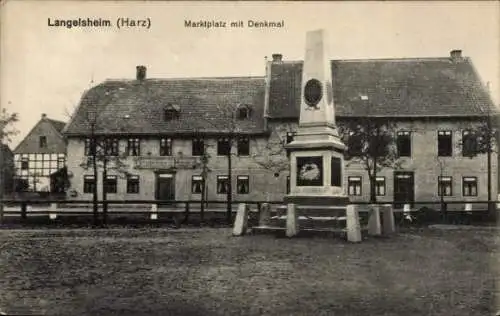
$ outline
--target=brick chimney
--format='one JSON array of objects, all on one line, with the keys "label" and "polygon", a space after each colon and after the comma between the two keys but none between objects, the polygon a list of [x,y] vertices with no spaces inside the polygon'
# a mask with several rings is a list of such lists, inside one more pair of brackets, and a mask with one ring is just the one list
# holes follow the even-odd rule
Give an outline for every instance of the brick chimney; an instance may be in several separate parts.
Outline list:
[{"label": "brick chimney", "polygon": [[450,57],[453,61],[457,61],[461,60],[462,56],[462,50],[455,49],[450,52]]},{"label": "brick chimney", "polygon": [[41,115],[41,119],[46,119],[47,117],[46,113],[42,113]]},{"label": "brick chimney", "polygon": [[136,67],[136,79],[138,80],[142,80],[146,79],[146,67],[141,65],[137,66]]},{"label": "brick chimney", "polygon": [[275,62],[281,62],[283,57],[283,55],[282,54],[274,53],[276,54],[272,54],[272,61]]}]

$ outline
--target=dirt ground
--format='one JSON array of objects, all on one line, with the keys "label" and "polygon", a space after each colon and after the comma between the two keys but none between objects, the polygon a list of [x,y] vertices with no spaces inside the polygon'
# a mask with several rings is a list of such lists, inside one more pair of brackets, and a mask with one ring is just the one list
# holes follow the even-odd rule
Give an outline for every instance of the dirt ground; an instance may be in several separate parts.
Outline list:
[{"label": "dirt ground", "polygon": [[497,310],[494,300],[497,272],[492,268],[500,265],[495,251],[500,243],[497,229],[411,229],[390,238],[368,239],[359,244],[349,244],[339,239],[323,238],[277,238],[271,235],[232,237],[229,228],[197,228],[177,229],[165,228],[99,230],[79,229],[0,230],[0,312],[15,315],[219,315],[493,315]]}]

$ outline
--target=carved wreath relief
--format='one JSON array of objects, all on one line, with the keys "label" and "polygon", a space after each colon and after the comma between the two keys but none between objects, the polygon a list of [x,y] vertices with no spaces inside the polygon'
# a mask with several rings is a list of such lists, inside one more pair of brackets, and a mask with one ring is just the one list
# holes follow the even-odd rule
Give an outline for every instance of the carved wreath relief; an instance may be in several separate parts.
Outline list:
[{"label": "carved wreath relief", "polygon": [[323,160],[321,156],[317,156],[315,157],[297,157],[297,186],[323,186]]},{"label": "carved wreath relief", "polygon": [[323,88],[321,83],[319,80],[315,79],[310,79],[306,84],[304,88],[304,99],[307,105],[308,105],[308,109],[319,109],[318,104],[322,97],[323,92]]}]

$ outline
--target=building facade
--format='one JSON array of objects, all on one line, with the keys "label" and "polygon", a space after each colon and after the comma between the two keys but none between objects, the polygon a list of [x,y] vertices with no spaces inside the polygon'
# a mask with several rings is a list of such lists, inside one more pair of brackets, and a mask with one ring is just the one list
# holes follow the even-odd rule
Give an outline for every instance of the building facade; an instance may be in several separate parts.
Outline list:
[{"label": "building facade", "polygon": [[[207,200],[226,201],[227,182],[231,180],[233,200],[281,201],[289,188],[288,158],[284,145],[292,140],[298,124],[302,61],[284,61],[281,55],[275,54],[267,64],[265,77],[160,79],[146,79],[146,67],[138,66],[136,80],[108,80],[85,92],[73,118],[64,131],[68,142],[67,164],[70,175],[70,197],[76,199],[91,200],[94,184],[104,184],[108,199],[147,200],[200,200],[204,186]],[[495,107],[469,59],[455,49],[449,57],[332,61],[333,95],[338,125],[360,117],[385,118],[396,125],[397,166],[381,170],[377,175],[376,187],[377,199],[381,201],[439,201],[442,195],[445,200],[487,200],[487,155],[468,157],[461,140],[488,116],[496,115]],[[353,161],[346,161],[346,174],[342,176],[347,193],[352,201],[368,201],[370,187],[367,172],[362,165]],[[102,139],[111,144],[106,152],[110,157],[105,180],[100,169],[97,180],[88,164],[91,139]],[[492,196],[497,194],[497,155],[492,155]],[[231,151],[231,179],[228,179],[228,147]]]},{"label": "building facade", "polygon": [[16,185],[16,191],[21,192],[25,191],[34,192],[51,192],[64,193],[64,187],[53,175],[58,175],[60,170],[64,169],[66,161],[66,143],[64,137],[61,132],[66,123],[48,118],[46,114],[42,114],[40,120],[14,150],[15,173]]}]

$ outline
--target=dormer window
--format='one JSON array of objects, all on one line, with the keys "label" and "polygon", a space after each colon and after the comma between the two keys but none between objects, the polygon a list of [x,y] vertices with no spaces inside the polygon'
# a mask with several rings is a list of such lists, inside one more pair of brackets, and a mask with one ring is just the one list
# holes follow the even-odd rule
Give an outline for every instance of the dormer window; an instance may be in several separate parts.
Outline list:
[{"label": "dormer window", "polygon": [[237,111],[237,115],[238,119],[242,120],[250,118],[251,112],[251,108],[247,105],[239,105]]},{"label": "dormer window", "polygon": [[173,120],[178,118],[179,116],[180,109],[178,105],[174,105],[174,104],[169,103],[165,106],[163,116],[164,114],[164,120],[167,121]]}]

